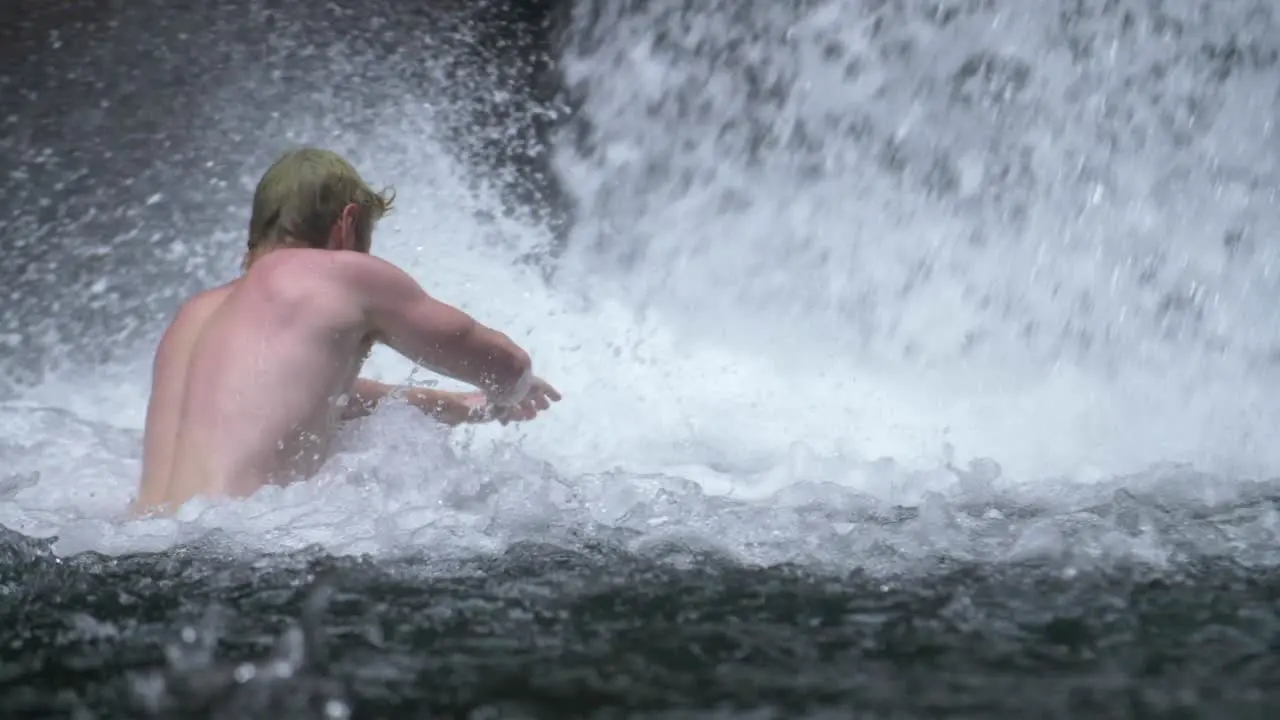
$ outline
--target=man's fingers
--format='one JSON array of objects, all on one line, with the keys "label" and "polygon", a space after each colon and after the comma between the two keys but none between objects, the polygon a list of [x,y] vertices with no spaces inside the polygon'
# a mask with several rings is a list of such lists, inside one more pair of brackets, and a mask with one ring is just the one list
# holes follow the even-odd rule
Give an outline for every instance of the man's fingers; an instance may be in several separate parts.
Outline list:
[{"label": "man's fingers", "polygon": [[520,422],[534,419],[540,412],[549,409],[552,401],[559,401],[561,397],[560,393],[544,381],[540,381],[530,393],[521,401],[508,406],[496,407],[490,406],[491,417],[499,421],[504,426],[512,422]]},{"label": "man's fingers", "polygon": [[539,377],[534,393],[541,397],[549,397],[555,401],[559,401],[561,397],[560,393],[552,386],[544,380]]}]

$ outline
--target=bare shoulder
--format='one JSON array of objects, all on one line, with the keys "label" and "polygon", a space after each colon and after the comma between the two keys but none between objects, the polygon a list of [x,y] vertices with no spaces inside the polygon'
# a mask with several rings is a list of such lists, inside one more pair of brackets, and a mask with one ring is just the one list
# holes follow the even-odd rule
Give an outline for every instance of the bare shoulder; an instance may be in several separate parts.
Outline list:
[{"label": "bare shoulder", "polygon": [[166,335],[185,332],[185,329],[192,326],[199,327],[220,307],[235,286],[234,282],[219,287],[200,292],[186,301],[179,309],[171,322],[169,330]]},{"label": "bare shoulder", "polygon": [[233,290],[236,284],[234,281],[215,288],[203,291],[190,298],[179,310],[179,316],[206,316],[216,310]]},{"label": "bare shoulder", "polygon": [[313,249],[282,249],[271,253],[259,260],[251,269],[246,277],[254,282],[261,282],[279,290],[309,288],[318,284],[350,286],[385,283],[404,273],[389,262],[368,254],[356,252]]},{"label": "bare shoulder", "polygon": [[156,359],[157,364],[167,364],[185,356],[190,347],[213,315],[221,306],[235,286],[234,282],[220,287],[198,293],[181,306],[163,335],[157,348]]}]

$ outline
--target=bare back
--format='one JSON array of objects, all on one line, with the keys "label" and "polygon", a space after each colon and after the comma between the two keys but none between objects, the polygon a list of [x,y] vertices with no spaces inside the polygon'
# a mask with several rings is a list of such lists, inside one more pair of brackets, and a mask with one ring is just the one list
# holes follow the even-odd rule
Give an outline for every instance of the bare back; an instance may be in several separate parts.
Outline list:
[{"label": "bare back", "polygon": [[336,254],[326,250],[290,249],[270,253],[239,280],[191,299],[179,312],[157,351],[144,446],[144,471],[138,506],[179,505],[198,494],[246,496],[265,484],[309,476],[323,463],[343,408],[338,400],[348,392],[370,347],[372,329],[357,298],[322,269]]},{"label": "bare back", "polygon": [[198,495],[248,495],[266,483],[284,483],[311,476],[328,457],[330,444],[345,410],[344,402],[375,337],[417,364],[482,389],[496,406],[521,401],[532,388],[529,355],[503,334],[479,324],[469,315],[429,296],[409,275],[387,262],[362,252],[281,248],[258,259],[240,280],[195,297],[179,312],[157,349],[145,436],[143,479],[135,510],[178,506]]}]

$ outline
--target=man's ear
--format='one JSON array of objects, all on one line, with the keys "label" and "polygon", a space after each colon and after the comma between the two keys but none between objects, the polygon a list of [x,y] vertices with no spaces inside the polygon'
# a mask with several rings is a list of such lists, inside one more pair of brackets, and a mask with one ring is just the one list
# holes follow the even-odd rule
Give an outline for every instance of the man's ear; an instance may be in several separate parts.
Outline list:
[{"label": "man's ear", "polygon": [[356,203],[349,203],[343,209],[339,224],[339,250],[359,250],[359,239],[357,234],[360,206]]}]

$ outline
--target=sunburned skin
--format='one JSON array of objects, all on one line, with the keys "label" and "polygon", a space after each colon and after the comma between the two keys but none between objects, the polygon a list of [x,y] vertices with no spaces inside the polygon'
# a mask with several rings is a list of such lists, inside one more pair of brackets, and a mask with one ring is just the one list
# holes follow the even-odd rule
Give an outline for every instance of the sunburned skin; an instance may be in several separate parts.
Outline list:
[{"label": "sunburned skin", "polygon": [[[194,298],[184,307],[160,343],[155,366],[155,386],[147,425],[157,428],[147,454],[140,502],[146,506],[182,502],[197,494],[246,495],[268,482],[280,482],[313,473],[325,453],[340,416],[337,398],[348,391],[358,371],[362,341],[359,318],[298,287],[291,294],[283,285],[305,279],[286,263],[265,261],[242,279]],[[301,303],[315,299],[322,304],[302,313]],[[159,437],[161,427],[173,428],[171,437]]]},{"label": "sunburned skin", "polygon": [[[175,508],[195,496],[245,496],[268,484],[282,484],[312,476],[329,456],[331,443],[343,420],[365,413],[391,388],[356,377],[376,336],[388,337],[388,345],[421,362],[433,360],[478,385],[498,386],[478,366],[489,365],[513,387],[528,373],[528,357],[501,334],[484,327],[456,309],[432,300],[394,266],[364,254],[311,249],[281,249],[268,254],[237,281],[194,297],[180,311],[158,347],[144,445],[144,470],[136,511]],[[411,399],[426,411],[450,424],[485,419],[483,395],[419,392]],[[560,396],[540,380],[503,420],[527,420]]]},{"label": "sunburned skin", "polygon": [[311,477],[327,459],[341,422],[370,412],[393,388],[357,376],[374,342],[383,343],[415,363],[478,388],[480,393],[448,393],[417,389],[406,390],[408,401],[443,423],[528,421],[561,397],[554,388],[532,375],[529,355],[506,336],[479,323],[464,312],[432,298],[404,271],[369,254],[374,224],[391,208],[394,194],[373,192],[346,159],[324,149],[305,148],[287,153],[266,172],[255,190],[244,275],[231,283],[195,296],[182,307],[157,346],[144,438],[143,474],[134,510],[141,513],[171,511],[196,496],[245,496],[268,484],[282,484]]}]

